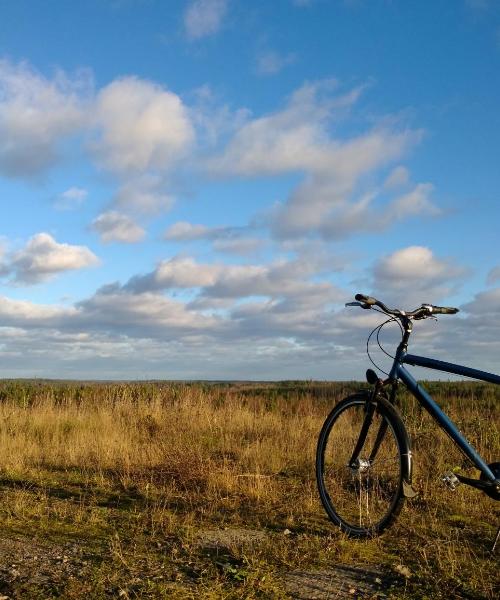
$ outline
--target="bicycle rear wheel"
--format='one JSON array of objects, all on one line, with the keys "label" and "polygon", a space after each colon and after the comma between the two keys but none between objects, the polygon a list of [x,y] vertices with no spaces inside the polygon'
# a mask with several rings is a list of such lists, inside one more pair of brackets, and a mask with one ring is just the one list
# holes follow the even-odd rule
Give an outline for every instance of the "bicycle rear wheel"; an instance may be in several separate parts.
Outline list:
[{"label": "bicycle rear wheel", "polygon": [[[316,476],[321,501],[330,519],[344,532],[353,537],[368,537],[378,535],[392,523],[401,510],[404,501],[403,480],[410,481],[409,444],[408,437],[402,421],[394,407],[382,397],[377,398],[370,424],[364,419],[369,406],[370,396],[368,392],[350,396],[338,403],[327,417],[319,436],[316,459]],[[353,457],[356,446],[359,452]]]}]

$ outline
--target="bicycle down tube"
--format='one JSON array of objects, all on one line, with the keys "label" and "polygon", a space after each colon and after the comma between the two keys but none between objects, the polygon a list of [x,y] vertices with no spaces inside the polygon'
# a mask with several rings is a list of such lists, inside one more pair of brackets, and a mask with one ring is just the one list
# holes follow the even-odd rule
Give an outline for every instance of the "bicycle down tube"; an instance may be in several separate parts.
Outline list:
[{"label": "bicycle down tube", "polygon": [[422,405],[458,446],[461,450],[484,475],[490,482],[495,482],[497,478],[482,458],[467,441],[450,418],[444,413],[440,407],[427,392],[404,367],[402,363],[423,367],[465,376],[493,383],[500,384],[500,376],[467,367],[402,352],[399,356],[399,360],[395,361],[390,377],[401,379]]}]

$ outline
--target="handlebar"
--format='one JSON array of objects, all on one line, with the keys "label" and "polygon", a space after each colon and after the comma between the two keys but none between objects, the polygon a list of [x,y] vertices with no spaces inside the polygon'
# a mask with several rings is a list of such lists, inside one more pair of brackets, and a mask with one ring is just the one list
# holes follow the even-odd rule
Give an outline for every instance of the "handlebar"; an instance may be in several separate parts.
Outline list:
[{"label": "handlebar", "polygon": [[450,307],[442,307],[431,305],[430,306],[433,314],[455,314],[460,311],[459,310],[458,308]]},{"label": "handlebar", "polygon": [[424,319],[439,314],[455,314],[459,312],[459,308],[435,306],[430,304],[423,304],[418,308],[412,311],[406,311],[398,309],[390,309],[382,302],[372,297],[361,294],[356,294],[355,299],[359,302],[355,303],[349,303],[345,306],[352,305],[358,305],[365,309],[369,309],[377,305],[384,313],[400,318]]}]

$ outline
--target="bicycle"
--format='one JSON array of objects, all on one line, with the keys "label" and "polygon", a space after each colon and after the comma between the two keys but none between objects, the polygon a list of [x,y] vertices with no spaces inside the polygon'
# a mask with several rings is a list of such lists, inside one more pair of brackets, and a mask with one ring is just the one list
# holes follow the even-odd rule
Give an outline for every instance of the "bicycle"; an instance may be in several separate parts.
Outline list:
[{"label": "bicycle", "polygon": [[[495,500],[500,500],[500,462],[487,464],[468,442],[455,425],[428,393],[405,368],[406,364],[469,377],[500,385],[500,376],[468,367],[407,353],[414,321],[446,314],[456,314],[459,309],[425,304],[412,311],[388,308],[382,301],[357,293],[356,301],[345,304],[384,313],[390,317],[371,332],[367,341],[368,355],[370,338],[376,333],[380,348],[379,334],[382,327],[393,321],[400,325],[402,338],[397,348],[388,378],[382,381],[372,369],[367,370],[366,379],[374,388],[348,396],[336,405],[326,419],[319,436],[316,457],[316,476],[321,501],[331,521],[350,537],[365,538],[379,535],[394,522],[406,498],[417,496],[412,484],[412,456],[410,439],[395,404],[397,386],[401,381],[480,472],[480,479],[472,479],[452,471],[442,479],[452,490],[460,483],[476,488]],[[494,551],[500,535],[500,526],[493,547]]]}]

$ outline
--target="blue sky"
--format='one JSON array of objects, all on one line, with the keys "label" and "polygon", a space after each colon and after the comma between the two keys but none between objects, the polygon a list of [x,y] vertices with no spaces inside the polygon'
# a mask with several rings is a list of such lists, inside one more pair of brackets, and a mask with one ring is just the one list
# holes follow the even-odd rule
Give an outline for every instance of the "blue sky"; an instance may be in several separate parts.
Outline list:
[{"label": "blue sky", "polygon": [[89,0],[81,3],[5,0],[0,7],[0,376],[81,378],[322,379],[359,379],[365,367],[364,340],[376,316],[342,308],[357,291],[370,293],[397,307],[412,308],[423,302],[460,306],[460,316],[418,325],[412,350],[497,371],[500,348],[500,169],[500,2],[484,0],[405,2],[394,0],[277,0],[270,2],[231,0]]}]

